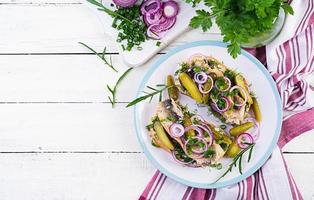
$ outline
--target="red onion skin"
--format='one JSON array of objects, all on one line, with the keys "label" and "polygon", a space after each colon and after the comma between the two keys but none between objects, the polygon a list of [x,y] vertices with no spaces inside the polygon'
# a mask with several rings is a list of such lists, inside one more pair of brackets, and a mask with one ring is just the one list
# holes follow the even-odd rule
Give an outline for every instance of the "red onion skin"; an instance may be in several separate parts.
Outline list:
[{"label": "red onion skin", "polygon": [[[205,83],[208,79],[207,74],[204,72],[199,72],[198,74],[197,72],[194,76],[194,81],[199,84],[201,84]],[[199,76],[203,76],[204,78],[202,80],[197,77]]]},{"label": "red onion skin", "polygon": [[231,104],[230,100],[227,98],[226,97],[222,97],[222,99],[224,99],[227,105],[226,108],[222,109],[221,110],[215,102],[213,102],[211,103],[211,107],[217,112],[221,114],[221,113],[225,112],[230,108]]}]

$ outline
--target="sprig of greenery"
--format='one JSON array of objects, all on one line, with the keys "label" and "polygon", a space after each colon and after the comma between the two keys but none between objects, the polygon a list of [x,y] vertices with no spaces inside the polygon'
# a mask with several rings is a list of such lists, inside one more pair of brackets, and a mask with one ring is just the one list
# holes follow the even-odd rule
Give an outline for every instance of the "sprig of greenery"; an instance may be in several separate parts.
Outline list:
[{"label": "sprig of greenery", "polygon": [[200,0],[185,0],[185,2],[190,4],[194,7],[202,1]]},{"label": "sprig of greenery", "polygon": [[167,89],[174,86],[169,86],[162,84],[157,84],[156,87],[158,88],[150,87],[152,86],[148,86],[146,87],[152,91],[151,93],[143,91],[146,95],[141,96],[135,99],[128,104],[127,105],[126,107],[129,107],[134,105],[149,98],[149,101],[150,103],[155,95],[159,95],[159,101],[163,100],[162,99],[162,92]]},{"label": "sprig of greenery", "polygon": [[223,37],[223,41],[229,43],[228,48],[228,52],[234,59],[241,53],[241,44],[249,42],[249,39],[259,34],[270,30],[273,26],[273,22],[278,16],[280,8],[284,9],[286,14],[293,14],[293,10],[292,7],[282,0],[265,0],[261,1],[253,0],[200,0],[202,1],[194,0],[186,0],[187,3],[197,4],[203,1],[205,5],[210,8],[211,12],[203,10],[197,10],[195,15],[191,20],[189,24],[191,28],[197,28],[201,27],[204,32],[209,30],[212,25],[212,18],[215,17],[215,21],[219,28]]},{"label": "sprig of greenery", "polygon": [[131,23],[133,22],[131,21],[125,17],[116,12],[111,10],[107,8],[101,3],[95,0],[85,0],[92,4],[97,6],[98,8],[98,10],[106,12],[107,14],[113,17],[117,17],[123,19],[128,22]]},{"label": "sprig of greenery", "polygon": [[133,68],[130,68],[126,70],[119,78],[113,88],[108,85],[107,84],[107,89],[108,89],[112,96],[110,97],[109,95],[108,98],[109,100],[112,105],[112,107],[114,107],[116,103],[116,97],[117,89],[120,83]]},{"label": "sprig of greenery", "polygon": [[[240,152],[238,153],[236,157],[234,157],[232,162],[229,165],[228,169],[215,181],[212,183],[216,183],[217,182],[224,177],[230,172],[231,172],[233,167],[237,167],[238,166],[239,170],[240,174],[242,174],[242,159],[245,152],[249,151],[248,158],[247,162],[250,162],[254,146],[255,146],[255,143],[245,143],[249,146],[248,147],[244,149]],[[237,162],[238,164],[237,166]]]},{"label": "sprig of greenery", "polygon": [[98,53],[92,48],[85,44],[81,42],[78,43],[80,44],[87,48],[88,49],[100,58],[105,64],[106,65],[116,72],[118,72],[114,67],[112,63],[112,60],[110,55],[109,57],[109,62],[105,56],[106,52],[106,46],[104,49],[102,53]]}]

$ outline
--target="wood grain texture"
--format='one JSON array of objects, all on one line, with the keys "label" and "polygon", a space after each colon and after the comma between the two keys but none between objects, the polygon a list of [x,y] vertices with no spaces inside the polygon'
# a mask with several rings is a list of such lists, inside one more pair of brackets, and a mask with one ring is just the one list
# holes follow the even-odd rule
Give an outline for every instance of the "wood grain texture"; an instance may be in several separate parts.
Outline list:
[{"label": "wood grain texture", "polygon": [[[0,155],[0,199],[10,200],[19,199],[27,200],[76,199],[136,199],[142,191],[155,170],[143,154],[134,134],[132,109],[124,109],[125,103],[119,103],[113,110],[107,99],[106,84],[113,85],[118,77],[126,68],[119,57],[116,46],[109,37],[105,36],[102,25],[95,15],[82,5],[79,0],[0,0],[0,7]],[[314,138],[314,129],[294,140],[284,147],[285,155],[290,169],[305,199],[314,199],[313,183],[314,149],[312,142]],[[157,56],[144,66],[133,70],[119,89],[118,98],[119,102],[127,102],[133,99],[140,81],[149,68],[161,55]],[[209,33],[202,33],[198,30],[191,31],[179,38],[168,48],[162,51],[163,54],[178,45],[197,40],[219,39],[216,27]],[[118,75],[114,73],[87,50],[78,44],[80,40],[100,51],[105,45],[119,71]]]}]

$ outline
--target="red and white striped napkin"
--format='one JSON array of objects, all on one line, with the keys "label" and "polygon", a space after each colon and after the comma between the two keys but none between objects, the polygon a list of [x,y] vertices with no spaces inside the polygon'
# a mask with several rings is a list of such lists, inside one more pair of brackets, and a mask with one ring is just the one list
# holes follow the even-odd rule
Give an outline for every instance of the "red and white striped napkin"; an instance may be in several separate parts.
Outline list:
[{"label": "red and white striped napkin", "polygon": [[207,199],[229,200],[232,199],[283,199],[287,200],[292,199],[303,199],[288,169],[282,154],[281,149],[284,145],[295,137],[309,130],[314,129],[314,87],[308,83],[308,79],[313,78],[314,72],[314,0],[304,0],[302,1],[293,1],[291,5],[296,13],[292,16],[287,16],[283,29],[277,38],[265,47],[257,49],[249,49],[249,51],[264,63],[275,80],[283,102],[284,116],[281,135],[278,142],[278,146],[265,164],[260,169],[247,179],[234,185],[223,188],[215,189],[200,189],[185,186],[169,178],[157,171],[146,187],[139,199],[166,199],[164,200],[187,199],[194,200]]}]

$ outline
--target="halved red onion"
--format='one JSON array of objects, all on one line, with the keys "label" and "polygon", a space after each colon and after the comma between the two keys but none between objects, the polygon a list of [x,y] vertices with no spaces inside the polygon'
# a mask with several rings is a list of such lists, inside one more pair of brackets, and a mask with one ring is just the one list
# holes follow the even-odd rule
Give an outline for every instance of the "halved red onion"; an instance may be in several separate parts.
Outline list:
[{"label": "halved red onion", "polygon": [[244,95],[246,95],[244,97],[244,101],[240,104],[237,103],[233,101],[234,105],[239,106],[239,107],[245,105],[245,104],[247,101],[247,96],[246,92],[243,87],[239,86],[232,86],[234,87],[230,88],[230,93],[234,90],[236,89],[241,90]]},{"label": "halved red onion", "polygon": [[225,97],[221,97],[221,100],[222,98],[225,102],[226,107],[224,108],[219,108],[217,104],[217,102],[213,102],[212,101],[211,106],[216,112],[221,113],[225,112],[226,111],[230,108],[231,104],[230,100],[229,99]]},{"label": "halved red onion", "polygon": [[169,129],[170,133],[169,133],[172,137],[177,138],[183,136],[184,132],[185,132],[185,128],[183,127],[184,126],[178,123],[173,123],[170,127]]},{"label": "halved red onion", "polygon": [[159,0],[147,0],[143,2],[140,9],[142,15],[153,14],[154,14],[161,10],[162,8],[162,2]]},{"label": "halved red onion", "polygon": [[177,158],[176,153],[175,155],[175,151],[172,151],[171,153],[173,157],[174,160],[179,163],[183,165],[185,165],[189,164],[193,162],[193,160],[189,161],[190,162],[185,162]]},{"label": "halved red onion", "polygon": [[[253,122],[254,124],[254,126],[250,129],[248,130],[251,130],[250,132],[250,133],[252,136],[254,140],[254,141],[258,140],[258,139],[260,135],[260,128],[259,123],[256,121],[257,120],[251,117],[247,118],[243,121],[248,122]],[[253,129],[252,131],[251,129]]]},{"label": "halved red onion", "polygon": [[199,72],[195,74],[194,77],[194,81],[199,84],[201,84],[205,83],[208,79],[208,77],[206,73],[204,72]]},{"label": "halved red onion", "polygon": [[122,7],[124,8],[131,7],[138,1],[136,0],[113,0],[113,1],[117,6]]},{"label": "halved red onion", "polygon": [[247,148],[248,146],[249,145],[245,143],[250,143],[251,145],[254,141],[253,137],[248,133],[243,133],[239,135],[236,140],[239,147],[243,149]]},{"label": "halved red onion", "polygon": [[223,89],[223,90],[217,87],[217,83],[216,85],[217,82],[215,82],[215,86],[219,91],[224,92],[230,89],[231,85],[231,82],[229,78],[225,77],[223,77],[225,82],[226,82],[226,83],[228,87],[225,88],[227,89]]},{"label": "halved red onion", "polygon": [[167,17],[165,18],[170,18],[174,17],[178,14],[179,10],[179,7],[176,1],[170,0],[163,3],[163,16]]}]

